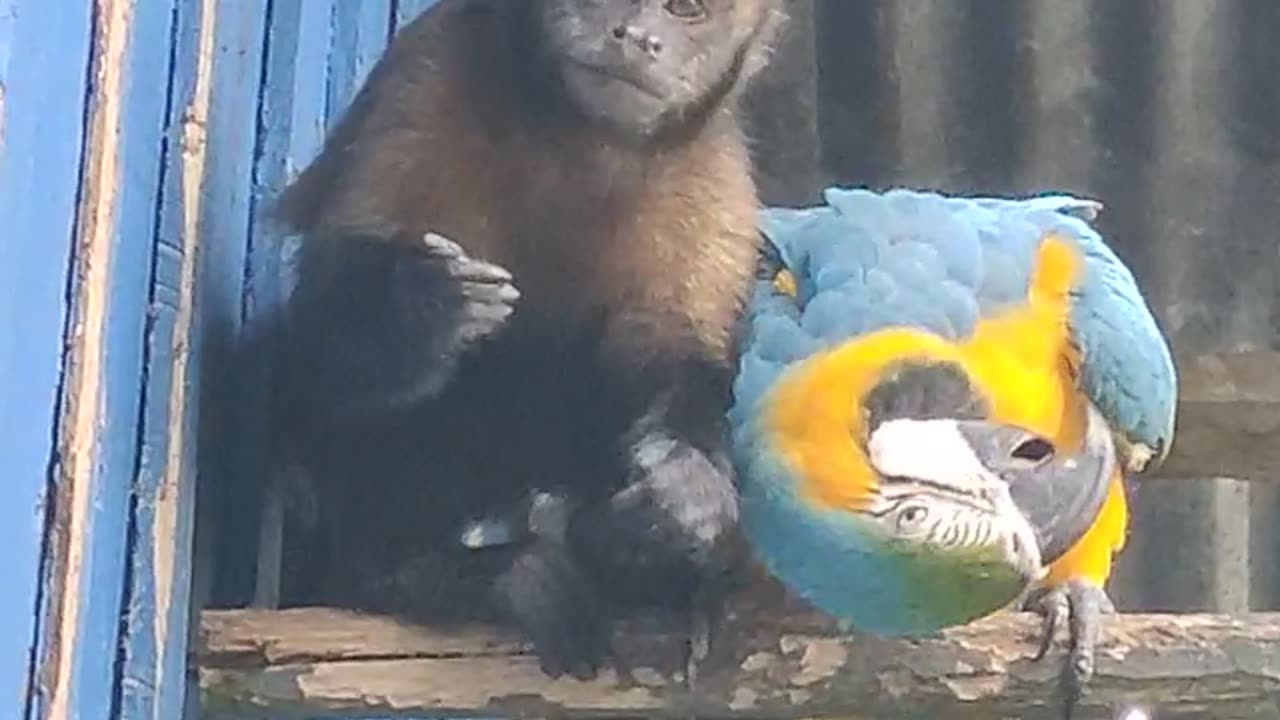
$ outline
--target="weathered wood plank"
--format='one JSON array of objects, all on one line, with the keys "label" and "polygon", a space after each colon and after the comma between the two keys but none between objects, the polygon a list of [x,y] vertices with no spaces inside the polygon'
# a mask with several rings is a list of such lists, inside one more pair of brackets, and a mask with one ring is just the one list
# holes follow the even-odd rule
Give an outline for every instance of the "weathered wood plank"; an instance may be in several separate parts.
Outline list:
[{"label": "weathered wood plank", "polygon": [[39,580],[48,506],[47,490],[54,454],[54,430],[57,420],[67,312],[67,262],[72,253],[82,151],[83,123],[87,99],[85,70],[89,62],[92,8],[86,3],[52,3],[39,0],[0,0],[0,428],[1,507],[0,557],[0,689],[0,709],[9,717],[22,717],[31,711],[23,705],[29,698],[37,621],[49,596]]},{"label": "weathered wood plank", "polygon": [[1224,476],[1249,480],[1275,480],[1280,463],[1280,353],[1265,351],[1185,355],[1179,358],[1180,400],[1177,430],[1171,454],[1161,471],[1165,475],[1191,478]]},{"label": "weathered wood plank", "polygon": [[126,618],[119,716],[124,720],[156,720],[182,717],[188,682],[185,665],[190,613],[194,511],[195,420],[199,407],[199,357],[194,352],[198,321],[193,307],[198,254],[199,184],[205,161],[215,14],[213,0],[175,4],[171,2],[148,7],[173,49],[163,69],[168,78],[147,78],[158,87],[167,87],[166,132],[162,142],[161,185],[155,215],[158,220],[150,290],[150,324],[147,336],[141,456],[136,480],[129,599]]},{"label": "weathered wood plank", "polygon": [[[390,0],[362,0],[358,2],[336,2],[333,6],[333,37],[329,69],[328,124],[330,128],[338,121],[346,107],[360,87],[372,66],[381,55],[388,40],[388,31],[394,15]],[[307,12],[314,11],[309,6]]]},{"label": "weathered wood plank", "polygon": [[241,438],[240,430],[257,411],[255,405],[242,403],[237,390],[240,380],[234,349],[241,336],[244,314],[244,282],[249,260],[248,240],[255,211],[254,165],[258,147],[259,109],[266,31],[265,4],[235,0],[215,0],[216,19],[207,140],[209,150],[204,169],[201,205],[198,218],[202,247],[197,279],[197,306],[200,310],[200,327],[197,338],[201,367],[198,467],[201,480],[197,484],[197,506],[203,527],[211,527],[215,517],[220,521],[215,542],[199,546],[202,553],[217,552],[201,559],[216,576],[215,586],[228,588],[239,598],[252,596],[253,554],[231,552],[242,549],[221,540],[255,536],[257,519],[250,513],[220,512],[224,508],[245,502],[234,494],[235,484],[227,478],[240,478],[252,470],[253,451]]},{"label": "weathered wood plank", "polygon": [[333,0],[290,0],[273,4],[269,20],[266,66],[262,93],[261,138],[254,171],[257,213],[251,229],[245,312],[246,332],[253,337],[254,355],[239,384],[242,409],[241,442],[252,455],[250,472],[244,478],[242,498],[256,498],[265,491],[265,501],[249,503],[252,507],[261,507],[253,602],[258,607],[277,607],[280,594],[284,517],[278,491],[262,475],[269,473],[265,403],[270,394],[269,381],[274,351],[272,325],[274,314],[287,293],[287,254],[290,246],[271,217],[272,203],[283,188],[307,164],[323,144],[326,122]]},{"label": "weathered wood plank", "polygon": [[[431,631],[382,618],[317,608],[270,613],[259,611],[205,611],[198,656],[205,711],[215,717],[299,717],[340,713],[345,717],[509,715],[543,717],[687,717],[801,718],[819,716],[988,718],[1056,718],[1061,711],[1053,690],[1060,656],[1033,663],[1039,619],[1026,614],[1007,614],[916,641],[839,634],[831,622],[810,612],[779,614],[740,604],[731,615],[694,692],[687,691],[678,674],[684,637],[660,623],[635,620],[618,639],[618,646],[633,663],[623,681],[611,670],[592,682],[545,678],[533,657],[507,635],[478,627]],[[1080,717],[1107,717],[1112,703],[1156,703],[1163,718],[1211,717],[1226,720],[1275,716],[1280,707],[1280,614],[1246,616],[1134,615],[1110,617],[1099,651],[1098,671]]]},{"label": "weathered wood plank", "polygon": [[82,170],[72,293],[73,308],[60,443],[61,463],[57,471],[56,544],[48,572],[56,588],[50,595],[49,644],[45,654],[47,704],[41,716],[53,719],[117,717],[120,675],[102,670],[117,665],[122,613],[125,609],[132,490],[139,459],[138,440],[157,200],[166,107],[172,0],[100,0],[94,4],[94,55],[90,70],[86,149]]},{"label": "weathered wood plank", "polygon": [[263,194],[269,199],[309,163],[322,145],[326,130],[325,118],[327,98],[328,62],[331,44],[331,16],[334,0],[291,0],[274,4],[269,39],[270,63],[264,89],[263,125],[266,132],[259,173],[269,172]]}]

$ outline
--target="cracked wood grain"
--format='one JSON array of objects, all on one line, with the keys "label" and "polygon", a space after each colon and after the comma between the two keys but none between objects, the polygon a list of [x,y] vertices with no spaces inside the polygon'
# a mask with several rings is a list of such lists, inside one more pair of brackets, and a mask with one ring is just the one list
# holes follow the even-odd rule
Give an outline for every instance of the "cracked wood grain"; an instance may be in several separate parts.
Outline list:
[{"label": "cracked wood grain", "polygon": [[[1006,614],[917,640],[887,639],[840,632],[829,620],[807,611],[787,612],[739,602],[730,613],[695,689],[686,689],[679,671],[683,637],[659,618],[635,619],[621,627],[616,643],[631,665],[620,674],[610,669],[593,682],[546,678],[521,642],[488,627],[423,629],[384,618],[319,608],[280,611],[206,610],[197,652],[204,709],[210,717],[396,716],[644,717],[789,718],[836,717],[879,718],[1035,719],[1060,717],[1055,684],[1061,653],[1033,662],[1039,619],[1028,614]],[[1280,717],[1280,614],[1244,615],[1120,615],[1108,617],[1098,656],[1098,671],[1078,718],[1109,718],[1116,703],[1157,704],[1162,718],[1213,718],[1217,720]]]}]

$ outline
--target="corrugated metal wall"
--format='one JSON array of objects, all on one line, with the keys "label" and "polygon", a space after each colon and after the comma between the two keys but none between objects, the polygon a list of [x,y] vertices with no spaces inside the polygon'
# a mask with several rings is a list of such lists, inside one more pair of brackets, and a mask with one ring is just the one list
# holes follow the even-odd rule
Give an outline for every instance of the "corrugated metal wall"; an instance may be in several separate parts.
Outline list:
[{"label": "corrugated metal wall", "polygon": [[1094,196],[1107,204],[1100,225],[1143,284],[1178,356],[1184,397],[1175,452],[1161,478],[1132,484],[1133,532],[1112,589],[1128,609],[1280,609],[1280,542],[1271,526],[1280,508],[1275,483],[1280,422],[1280,302],[1280,2],[1258,0],[793,0],[791,36],[756,98],[758,150],[767,202],[790,203],[809,201],[824,182],[916,187],[963,193],[1019,193],[1059,189]]}]

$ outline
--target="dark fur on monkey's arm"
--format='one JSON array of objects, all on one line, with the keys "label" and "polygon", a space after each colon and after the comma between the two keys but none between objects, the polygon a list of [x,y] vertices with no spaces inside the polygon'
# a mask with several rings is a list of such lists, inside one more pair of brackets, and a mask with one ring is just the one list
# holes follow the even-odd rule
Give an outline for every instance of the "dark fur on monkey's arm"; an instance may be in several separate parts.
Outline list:
[{"label": "dark fur on monkey's arm", "polygon": [[325,254],[305,272],[289,304],[286,351],[290,379],[310,398],[323,398],[326,405],[319,411],[344,416],[397,409],[436,395],[450,377],[463,352],[504,325],[519,295],[506,269],[469,257],[459,245],[437,234],[428,234],[419,240],[363,237],[319,238],[308,242],[332,243]]},{"label": "dark fur on monkey's arm", "polygon": [[733,377],[729,364],[713,353],[701,354],[656,353],[636,369],[630,379],[650,401],[640,406],[620,449],[627,467],[626,485],[604,501],[577,512],[569,531],[572,545],[618,599],[687,611],[690,615],[690,649],[686,669],[688,682],[695,683],[699,665],[709,652],[713,628],[717,625],[722,602],[735,580],[733,572],[742,547],[738,539],[738,503],[727,448],[727,433],[724,404]]},{"label": "dark fur on monkey's arm", "polygon": [[[605,568],[632,593],[660,592],[657,602],[687,601],[704,581],[730,563],[729,542],[738,520],[737,498],[727,453],[725,405],[732,379],[732,369],[727,360],[703,344],[685,320],[669,316],[637,323],[633,317],[622,330],[632,339],[624,347],[645,348],[624,365],[623,378],[633,397],[647,398],[632,408],[634,417],[619,449],[626,465],[626,484],[604,502],[576,515],[569,531],[572,543],[586,554],[588,561]],[[639,587],[630,589],[628,579]]]},{"label": "dark fur on monkey's arm", "polygon": [[694,612],[694,662],[705,649],[707,626],[729,578],[720,575],[731,567],[738,508],[724,441],[723,384],[729,382],[729,370],[717,362],[689,358],[669,358],[647,365],[630,380],[653,388],[643,394],[655,400],[637,408],[639,413],[619,448],[625,468],[626,485],[611,495],[581,505],[572,515],[565,538],[544,535],[527,544],[494,586],[497,604],[535,643],[543,670],[555,677],[567,672],[581,679],[592,678],[610,651],[610,621],[622,606],[654,604]]}]

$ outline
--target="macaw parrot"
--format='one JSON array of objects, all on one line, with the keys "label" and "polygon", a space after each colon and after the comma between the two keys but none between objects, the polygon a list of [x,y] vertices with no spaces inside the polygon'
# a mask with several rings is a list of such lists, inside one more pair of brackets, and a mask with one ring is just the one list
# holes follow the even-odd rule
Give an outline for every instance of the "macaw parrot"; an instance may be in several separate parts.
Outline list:
[{"label": "macaw parrot", "polygon": [[1072,648],[1065,674],[1069,710],[1090,675],[1099,614],[1113,609],[1104,587],[1128,531],[1123,476],[1156,468],[1168,453],[1174,433],[1177,384],[1171,352],[1131,273],[1090,224],[1101,204],[1063,195],[1016,199],[954,197],[899,189],[882,193],[856,188],[827,188],[821,206],[764,209],[762,231],[774,267],[762,274],[746,314],[730,421],[745,535],[763,567],[797,594],[856,630],[889,635],[923,634],[984,616],[1021,601],[1045,616],[1042,658],[1062,620],[1069,618]]}]

